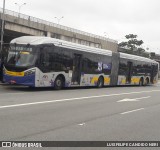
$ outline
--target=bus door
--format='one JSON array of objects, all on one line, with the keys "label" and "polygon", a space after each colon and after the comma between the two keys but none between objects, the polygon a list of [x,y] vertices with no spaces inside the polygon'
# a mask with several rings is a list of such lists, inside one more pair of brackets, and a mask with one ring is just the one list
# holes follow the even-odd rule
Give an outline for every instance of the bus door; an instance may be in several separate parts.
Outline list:
[{"label": "bus door", "polygon": [[82,55],[78,54],[74,54],[73,65],[73,66],[72,81],[71,81],[73,85],[80,85],[81,74],[82,62]]},{"label": "bus door", "polygon": [[133,63],[132,62],[128,62],[127,65],[128,71],[126,75],[126,81],[127,83],[131,83],[132,72],[133,70]]}]

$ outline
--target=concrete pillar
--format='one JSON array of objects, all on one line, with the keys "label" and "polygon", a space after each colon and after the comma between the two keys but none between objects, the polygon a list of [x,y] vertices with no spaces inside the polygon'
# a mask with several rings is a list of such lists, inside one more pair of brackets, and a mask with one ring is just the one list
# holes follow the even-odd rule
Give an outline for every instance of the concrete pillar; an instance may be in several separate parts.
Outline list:
[{"label": "concrete pillar", "polygon": [[47,37],[51,37],[51,32],[47,32]]}]

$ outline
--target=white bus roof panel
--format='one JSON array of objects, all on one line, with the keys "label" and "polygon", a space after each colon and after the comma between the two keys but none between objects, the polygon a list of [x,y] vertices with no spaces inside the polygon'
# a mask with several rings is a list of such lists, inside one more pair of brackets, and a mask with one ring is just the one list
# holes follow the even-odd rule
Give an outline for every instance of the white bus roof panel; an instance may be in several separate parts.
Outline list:
[{"label": "white bus roof panel", "polygon": [[155,61],[148,58],[143,57],[135,55],[132,55],[124,53],[120,53],[120,58],[123,58],[133,60],[141,61],[153,63],[159,63]]},{"label": "white bus roof panel", "polygon": [[49,44],[51,43],[55,45],[55,46],[64,47],[76,50],[88,52],[99,54],[107,55],[112,56],[112,51],[108,50],[101,49],[87,46],[74,43],[65,41],[63,40],[56,39],[54,38],[46,37],[30,36],[24,36],[17,38],[13,39],[10,43],[12,44],[16,43],[17,44],[25,44],[36,45],[45,44]]},{"label": "white bus roof panel", "polygon": [[[80,51],[88,52],[93,53],[105,55],[112,56],[112,51],[98,48],[91,47],[74,43],[61,40],[49,37],[35,36],[24,36],[17,38],[13,39],[10,43],[12,44],[16,43],[17,44],[25,44],[36,45],[47,44],[51,44],[51,43],[55,45],[55,46],[64,47],[71,49],[77,50]],[[153,63],[157,63],[157,62],[148,58],[143,57],[134,55],[132,55],[124,53],[120,53],[120,58],[123,58],[133,60],[148,62]]]}]

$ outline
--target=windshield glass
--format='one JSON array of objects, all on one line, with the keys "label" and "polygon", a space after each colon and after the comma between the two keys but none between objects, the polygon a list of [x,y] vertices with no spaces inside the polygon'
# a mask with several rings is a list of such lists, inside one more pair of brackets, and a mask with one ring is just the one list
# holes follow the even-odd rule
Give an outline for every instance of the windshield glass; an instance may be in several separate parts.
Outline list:
[{"label": "windshield glass", "polygon": [[17,46],[12,45],[11,47],[10,45],[10,49],[8,54],[7,63],[8,65],[21,66],[27,67],[28,66],[32,66],[34,65],[37,58],[37,48],[32,46],[24,45],[15,45]]}]

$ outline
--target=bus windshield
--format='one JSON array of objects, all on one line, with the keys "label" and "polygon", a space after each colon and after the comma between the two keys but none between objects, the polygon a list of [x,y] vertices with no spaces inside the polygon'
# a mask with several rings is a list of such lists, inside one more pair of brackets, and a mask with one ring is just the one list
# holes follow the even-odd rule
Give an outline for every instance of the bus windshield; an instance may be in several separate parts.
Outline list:
[{"label": "bus windshield", "polygon": [[9,65],[24,67],[33,66],[35,64],[37,57],[37,48],[25,45],[17,46],[19,45],[15,46],[13,46],[15,45],[11,46],[8,54],[7,63]]}]

